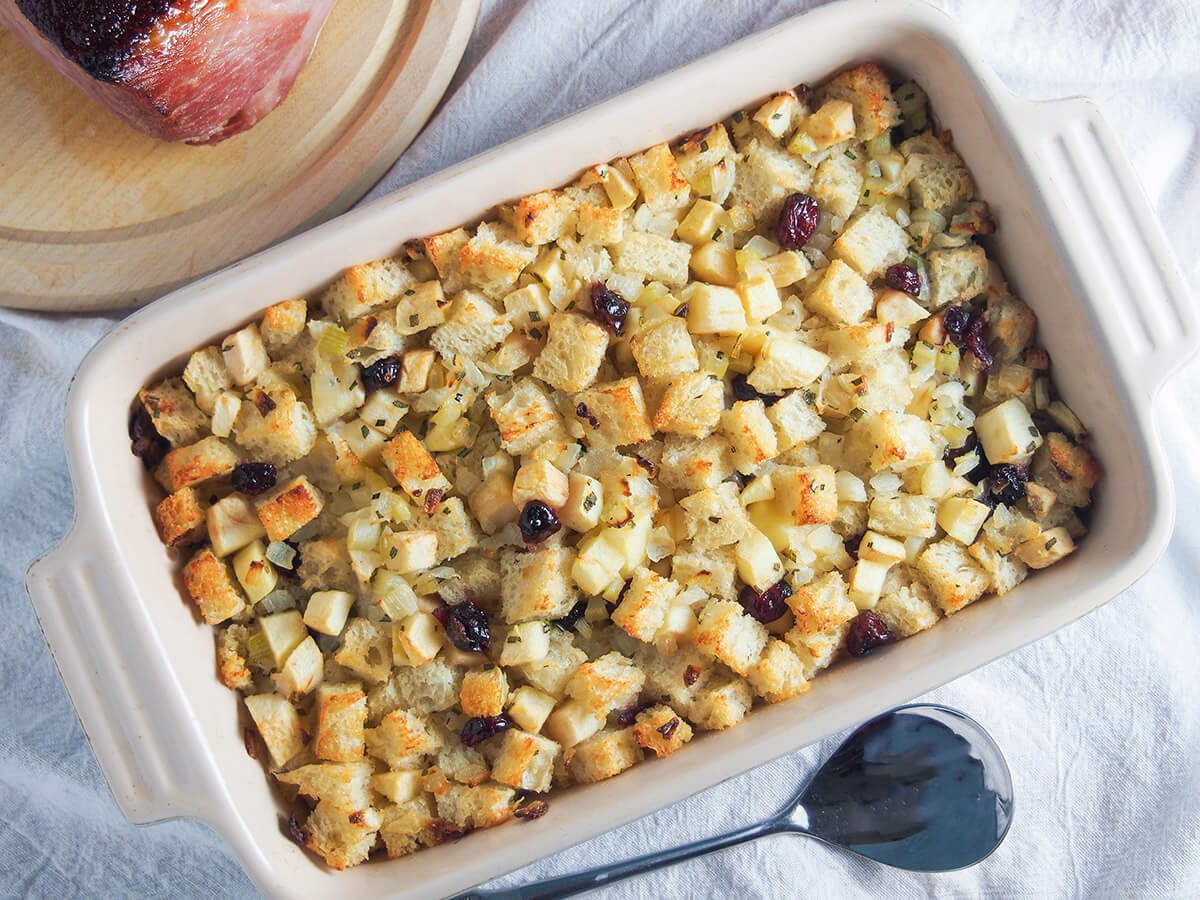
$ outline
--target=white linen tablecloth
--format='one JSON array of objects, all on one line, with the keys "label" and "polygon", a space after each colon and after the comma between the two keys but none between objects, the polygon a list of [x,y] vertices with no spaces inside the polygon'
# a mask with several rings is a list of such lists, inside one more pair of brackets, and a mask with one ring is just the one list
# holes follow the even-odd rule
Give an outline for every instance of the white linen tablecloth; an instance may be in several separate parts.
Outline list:
[{"label": "white linen tablecloth", "polygon": [[[778,836],[613,886],[606,898],[846,896],[1200,897],[1200,638],[1200,611],[1194,583],[1200,570],[1200,487],[1194,466],[1200,436],[1194,412],[1200,361],[1176,377],[1159,401],[1158,412],[1179,495],[1178,525],[1166,555],[1143,581],[1104,608],[1052,636],[934,692],[927,698],[960,707],[986,724],[1006,752],[1016,783],[1017,812],[1009,838],[994,856],[969,871],[935,876],[905,874],[868,864],[802,839]],[[37,626],[22,583],[27,565],[62,536],[71,522],[72,498],[62,446],[62,406],[69,378],[86,350],[117,320],[112,316],[73,317],[0,311],[0,461],[0,623],[0,894],[9,897],[250,897],[256,893],[223,841],[203,825],[183,821],[136,829],[121,818],[107,790]],[[378,195],[547,123],[816,4],[784,0],[579,0],[487,0],[461,68],[429,127],[373,193]],[[1116,128],[1191,283],[1200,282],[1200,52],[1200,9],[1194,0],[943,0],[1014,92],[1040,100],[1084,93],[1095,99]],[[767,812],[835,745],[831,739],[506,877],[505,885],[550,876],[714,833]]]}]

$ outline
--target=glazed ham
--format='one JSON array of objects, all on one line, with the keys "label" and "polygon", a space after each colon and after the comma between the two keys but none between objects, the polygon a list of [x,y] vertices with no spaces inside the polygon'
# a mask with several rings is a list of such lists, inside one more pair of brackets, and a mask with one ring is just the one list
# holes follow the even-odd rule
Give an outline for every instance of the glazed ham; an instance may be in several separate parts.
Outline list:
[{"label": "glazed ham", "polygon": [[311,51],[334,0],[0,0],[0,25],[11,30],[55,68],[132,126],[156,138],[199,144],[216,143],[253,126],[285,98]]}]

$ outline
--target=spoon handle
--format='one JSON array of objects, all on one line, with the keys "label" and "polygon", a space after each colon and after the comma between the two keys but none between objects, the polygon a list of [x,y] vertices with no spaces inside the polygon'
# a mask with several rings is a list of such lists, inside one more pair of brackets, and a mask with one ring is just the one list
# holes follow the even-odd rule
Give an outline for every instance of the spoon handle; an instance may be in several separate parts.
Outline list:
[{"label": "spoon handle", "polygon": [[724,834],[626,860],[610,863],[577,873],[517,888],[493,890],[473,890],[458,896],[452,900],[553,900],[571,896],[587,890],[599,888],[631,876],[667,866],[785,829],[777,820],[771,820]]}]

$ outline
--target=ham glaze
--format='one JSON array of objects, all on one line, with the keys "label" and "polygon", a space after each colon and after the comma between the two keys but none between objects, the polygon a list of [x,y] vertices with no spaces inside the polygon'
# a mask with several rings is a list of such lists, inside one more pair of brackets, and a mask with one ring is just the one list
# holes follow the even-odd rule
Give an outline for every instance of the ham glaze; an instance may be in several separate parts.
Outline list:
[{"label": "ham glaze", "polygon": [[159,139],[200,144],[216,143],[253,126],[284,99],[310,53],[334,0],[0,0],[0,26],[6,27],[84,91],[134,127]]}]

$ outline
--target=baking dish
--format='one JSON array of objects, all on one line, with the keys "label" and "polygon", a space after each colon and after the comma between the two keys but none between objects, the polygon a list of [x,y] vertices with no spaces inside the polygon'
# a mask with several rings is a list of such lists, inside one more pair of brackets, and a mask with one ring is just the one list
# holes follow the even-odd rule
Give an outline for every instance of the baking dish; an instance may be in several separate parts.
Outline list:
[{"label": "baking dish", "polygon": [[[1143,574],[1167,543],[1175,510],[1170,481],[1152,417],[1152,399],[1165,377],[1196,348],[1197,322],[1181,277],[1109,129],[1086,100],[1033,104],[1011,97],[966,45],[945,16],[917,0],[889,3],[849,0],[805,14],[553,125],[427,179],[189,286],[129,317],[95,347],[74,379],[67,406],[67,451],[76,492],[76,523],[61,545],[32,566],[26,581],[44,632],[117,803],[133,823],[193,815],[224,835],[259,888],[275,896],[437,896],[451,893],[621,824],[922,693],[1074,620],[1110,599]],[[537,821],[505,825],[402,859],[333,873],[292,844],[280,827],[279,805],[258,763],[247,756],[237,723],[237,698],[215,678],[211,633],[181,600],[177,568],[164,554],[148,514],[148,481],[129,449],[125,430],[129,400],[141,385],[182,366],[192,347],[227,334],[272,300],[310,294],[349,264],[392,254],[403,241],[475,219],[497,202],[565,182],[586,166],[707,125],[783,86],[814,80],[870,58],[922,83],[1001,225],[994,248],[1016,290],[1037,311],[1062,393],[1094,431],[1093,447],[1109,472],[1081,551],[1003,597],[989,599],[882,654],[833,669],[802,698],[758,710],[732,732],[709,734],[669,760],[645,762],[613,782],[574,788],[554,797],[549,814]]]}]

